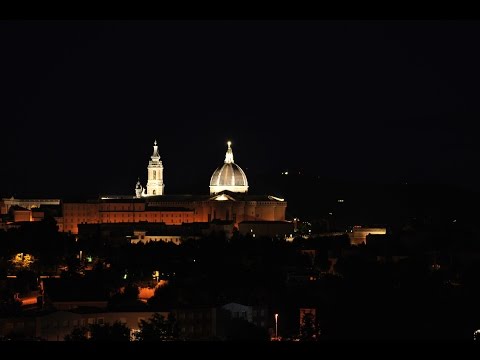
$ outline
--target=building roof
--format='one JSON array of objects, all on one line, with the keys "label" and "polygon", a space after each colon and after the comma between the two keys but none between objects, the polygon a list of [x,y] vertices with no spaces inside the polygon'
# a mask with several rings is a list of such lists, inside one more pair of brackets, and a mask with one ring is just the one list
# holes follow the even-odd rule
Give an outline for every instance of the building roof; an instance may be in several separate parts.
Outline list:
[{"label": "building roof", "polygon": [[221,194],[226,195],[227,199],[224,200],[239,201],[275,201],[280,202],[284,201],[284,199],[270,195],[249,195],[251,194],[233,192],[228,190],[224,190],[214,195],[193,195],[189,194],[171,195],[167,195],[151,196],[144,199],[149,203],[183,202],[205,201],[214,200],[224,199],[219,197]]},{"label": "building roof", "polygon": [[293,224],[293,222],[289,221],[283,221],[279,220],[273,221],[261,220],[263,221],[243,221],[239,223],[239,225],[242,224]]},{"label": "building roof", "polygon": [[230,141],[229,140],[227,151],[225,157],[224,164],[216,169],[213,174],[210,181],[210,194],[216,194],[225,189],[243,193],[248,191],[248,183],[247,178],[243,170],[238,165],[234,163],[233,152]]},{"label": "building roof", "polygon": [[244,172],[237,164],[233,163],[225,163],[216,169],[213,174],[210,181],[210,186],[248,186],[248,182],[246,176]]},{"label": "building roof", "polygon": [[182,207],[173,207],[155,206],[150,206],[148,207],[147,207],[146,211],[165,211],[178,212],[193,212],[194,210],[188,208]]}]

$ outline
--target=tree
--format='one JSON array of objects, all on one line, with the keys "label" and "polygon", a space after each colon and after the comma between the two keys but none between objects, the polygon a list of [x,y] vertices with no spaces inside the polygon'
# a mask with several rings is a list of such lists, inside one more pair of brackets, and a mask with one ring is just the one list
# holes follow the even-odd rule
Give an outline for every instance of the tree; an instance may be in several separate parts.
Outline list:
[{"label": "tree", "polygon": [[73,329],[71,333],[65,336],[64,340],[67,341],[87,341],[88,339],[87,332],[88,334],[88,328],[86,327],[77,327]]},{"label": "tree", "polygon": [[137,285],[133,284],[127,284],[121,291],[113,295],[109,300],[108,308],[112,310],[125,309],[131,310],[136,309],[143,309],[146,305],[138,299],[139,294],[139,290]]},{"label": "tree", "polygon": [[126,341],[130,341],[130,329],[126,325],[119,322],[116,322],[111,325],[109,323],[103,324],[92,324],[87,327],[77,327],[73,329],[71,333],[65,336],[65,341],[106,341],[111,342]]},{"label": "tree", "polygon": [[90,325],[89,328],[91,341],[106,341],[111,342],[126,341],[130,341],[130,329],[126,325],[121,323],[117,321],[111,325],[109,323],[101,325],[99,324]]},{"label": "tree", "polygon": [[311,313],[307,313],[303,316],[302,323],[300,329],[300,340],[305,341],[316,341],[318,337],[319,333],[316,326],[315,321],[314,315]]},{"label": "tree", "polygon": [[179,331],[177,323],[173,314],[171,312],[166,320],[164,316],[156,312],[149,320],[141,320],[140,325],[140,331],[137,337],[140,341],[170,341],[177,340],[179,336]]}]

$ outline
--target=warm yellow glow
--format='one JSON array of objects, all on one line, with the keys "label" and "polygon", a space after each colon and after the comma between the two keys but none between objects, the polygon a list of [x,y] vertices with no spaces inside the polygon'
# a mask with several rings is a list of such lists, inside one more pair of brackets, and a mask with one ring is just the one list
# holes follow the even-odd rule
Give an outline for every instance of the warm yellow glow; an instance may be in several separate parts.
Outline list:
[{"label": "warm yellow glow", "polygon": [[227,144],[229,147],[231,146],[232,142],[230,141],[228,141]]},{"label": "warm yellow glow", "polygon": [[220,201],[225,201],[230,199],[224,194],[220,194],[222,195],[216,197],[215,200]]},{"label": "warm yellow glow", "polygon": [[10,260],[13,265],[17,268],[24,269],[28,269],[35,261],[34,257],[29,254],[19,253],[15,255],[14,255],[12,259]]}]

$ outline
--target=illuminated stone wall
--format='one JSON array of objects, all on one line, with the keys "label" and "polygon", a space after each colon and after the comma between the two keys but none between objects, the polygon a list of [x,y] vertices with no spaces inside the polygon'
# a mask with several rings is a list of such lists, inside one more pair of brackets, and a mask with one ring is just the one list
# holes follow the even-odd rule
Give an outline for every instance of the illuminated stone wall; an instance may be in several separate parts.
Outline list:
[{"label": "illuminated stone wall", "polygon": [[[243,221],[281,221],[285,219],[286,202],[268,201],[217,201],[213,200],[201,201],[165,201],[159,200],[149,203],[141,202],[85,203],[63,203],[63,231],[78,234],[78,223],[112,223],[135,222],[162,222],[168,225],[179,225],[183,223],[202,222],[209,222],[215,219],[222,220],[233,220],[236,226]],[[163,207],[169,210],[154,209]]]},{"label": "illuminated stone wall", "polygon": [[60,199],[17,199],[13,198],[5,198],[0,201],[0,214],[7,214],[10,208],[15,205],[28,209],[30,209],[34,207],[38,208],[42,205],[60,205]]},{"label": "illuminated stone wall", "polygon": [[382,234],[380,235],[386,234],[386,228],[368,228],[354,227],[352,232],[348,233],[350,238],[350,243],[353,245],[357,245],[361,244],[365,242],[366,244],[366,236],[370,234]]}]

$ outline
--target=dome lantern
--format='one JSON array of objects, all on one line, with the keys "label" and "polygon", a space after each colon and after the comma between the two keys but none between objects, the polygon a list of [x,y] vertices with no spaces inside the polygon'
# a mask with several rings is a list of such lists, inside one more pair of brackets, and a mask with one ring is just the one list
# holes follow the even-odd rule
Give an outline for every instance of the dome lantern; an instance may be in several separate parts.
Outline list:
[{"label": "dome lantern", "polygon": [[231,147],[231,141],[227,142],[228,147],[226,152],[224,164],[216,169],[213,174],[210,181],[210,194],[216,194],[224,190],[240,193],[246,193],[248,190],[248,182],[245,173],[238,165],[234,163],[233,151]]}]

